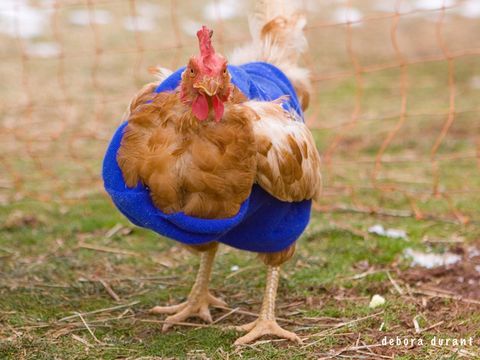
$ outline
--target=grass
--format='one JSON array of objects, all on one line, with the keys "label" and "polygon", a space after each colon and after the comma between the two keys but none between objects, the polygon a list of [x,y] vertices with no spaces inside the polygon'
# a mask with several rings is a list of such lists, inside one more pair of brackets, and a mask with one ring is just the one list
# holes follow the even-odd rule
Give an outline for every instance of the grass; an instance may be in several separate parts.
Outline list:
[{"label": "grass", "polygon": [[[304,347],[280,341],[267,341],[236,349],[232,344],[239,334],[227,327],[253,320],[249,315],[234,313],[213,326],[178,327],[162,335],[160,318],[146,313],[152,306],[183,301],[194,280],[198,259],[173,242],[131,225],[116,210],[101,189],[100,171],[103,152],[131,96],[145,83],[152,80],[146,68],[156,64],[177,69],[196,49],[195,41],[181,26],[189,20],[202,21],[202,2],[158,2],[162,8],[154,15],[159,27],[152,32],[137,34],[123,30],[122,19],[131,14],[130,1],[92,2],[94,8],[111,11],[113,23],[94,27],[73,26],[67,19],[71,11],[89,8],[78,2],[64,3],[53,14],[57,24],[41,37],[22,41],[1,36],[0,141],[0,359],[255,359],[356,358],[435,359],[480,358],[480,306],[460,299],[480,300],[479,256],[470,257],[473,248],[480,248],[480,182],[478,160],[478,56],[455,57],[453,69],[444,61],[420,61],[442,55],[436,35],[435,11],[402,16],[398,30],[400,51],[410,63],[402,73],[400,66],[353,75],[352,53],[364,69],[398,62],[392,47],[392,18],[376,19],[352,28],[352,50],[349,54],[346,26],[315,26],[331,22],[331,5],[309,12],[310,67],[316,79],[307,117],[321,153],[325,155],[323,196],[306,232],[299,240],[295,257],[283,266],[277,306],[279,316],[292,322],[281,324],[304,338]],[[266,270],[253,254],[223,247],[216,259],[211,287],[234,308],[257,313],[261,303]],[[447,12],[443,33],[452,51],[480,48],[478,21]],[[403,254],[406,248],[437,252],[452,251],[462,256],[461,264],[434,269],[412,268]],[[246,33],[246,17],[215,24],[216,48],[226,54]],[[47,59],[22,56],[22,46],[28,42],[53,41],[61,44],[64,57]],[[455,120],[434,157],[431,152],[448,117],[452,87],[448,85],[449,70],[455,78]],[[434,347],[429,341],[434,337],[476,338],[474,347]],[[407,231],[408,241],[369,234],[367,228],[376,224]],[[424,338],[425,346],[373,346],[385,337]],[[385,150],[380,168],[374,164],[382,144],[400,120],[402,96],[406,102],[405,120]],[[368,303],[375,293],[386,297],[386,306],[370,310]],[[373,1],[351,2],[366,14],[379,15],[369,8]],[[78,317],[60,320],[77,312],[81,312],[93,335]],[[214,320],[228,313],[224,310],[213,309]],[[413,320],[417,319],[422,331],[416,335]],[[121,299],[115,300],[101,281]],[[405,93],[401,88],[402,75],[406,80]],[[122,308],[84,314],[118,306]],[[399,216],[381,215],[392,211]],[[366,346],[348,350],[347,346]]]},{"label": "grass", "polygon": [[[296,330],[312,346],[301,347],[281,342],[260,343],[252,347],[236,348],[231,344],[240,335],[226,327],[250,321],[250,316],[234,314],[212,327],[177,327],[164,335],[160,332],[162,319],[145,313],[153,305],[180,302],[186,295],[194,279],[197,259],[173,242],[128,224],[105,197],[99,196],[68,207],[34,202],[24,202],[2,208],[0,214],[1,223],[6,224],[0,231],[1,271],[3,275],[0,284],[0,359],[52,359],[106,359],[150,357],[182,359],[187,358],[307,358],[322,357],[355,343],[357,338],[369,345],[378,344],[384,336],[421,337],[427,344],[418,348],[392,347],[371,348],[378,354],[396,355],[403,359],[429,359],[440,350],[451,357],[455,350],[446,348],[438,349],[427,343],[432,336],[479,337],[480,317],[466,315],[478,311],[478,306],[463,304],[457,301],[426,296],[428,306],[424,307],[419,296],[408,297],[397,294],[384,270],[388,270],[404,291],[417,286],[402,275],[409,272],[408,261],[402,254],[406,247],[426,248],[422,240],[427,233],[429,238],[448,239],[455,235],[465,238],[465,247],[480,236],[480,229],[474,225],[464,226],[440,222],[395,218],[375,218],[362,214],[314,213],[310,226],[299,242],[297,254],[284,266],[278,301],[278,316],[296,321],[296,325],[283,324],[288,328]],[[230,307],[255,312],[259,310],[266,272],[252,254],[223,247],[215,263],[212,285],[213,291],[225,299]],[[358,236],[377,221],[388,227],[405,229],[410,237],[408,241],[370,235]],[[99,342],[95,340],[78,318],[60,321],[63,317],[131,303],[135,305],[84,316]],[[444,320],[443,324],[420,335],[414,335],[412,319],[419,314],[422,329]],[[82,243],[129,251],[128,256],[82,248]],[[369,309],[371,295],[379,293],[387,299],[386,307],[378,309]],[[118,303],[109,295],[98,279],[106,281],[120,298]],[[365,318],[348,326],[332,331],[335,324]],[[122,229],[110,238],[105,235],[118,223]],[[213,309],[214,320],[227,312],[219,309]],[[474,353],[480,350],[477,344],[464,350]],[[238,274],[231,269],[235,265],[239,267]],[[326,331],[326,335],[321,337],[314,335]]]}]

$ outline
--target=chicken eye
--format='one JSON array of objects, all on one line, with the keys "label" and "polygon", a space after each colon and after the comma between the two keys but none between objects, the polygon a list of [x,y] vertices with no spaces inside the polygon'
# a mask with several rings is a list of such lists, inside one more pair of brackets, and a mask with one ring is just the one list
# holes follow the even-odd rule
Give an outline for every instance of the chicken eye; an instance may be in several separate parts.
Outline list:
[{"label": "chicken eye", "polygon": [[223,75],[227,75],[227,69],[226,67],[223,71]]},{"label": "chicken eye", "polygon": [[192,68],[190,68],[190,76],[193,77],[195,76],[195,70]]}]

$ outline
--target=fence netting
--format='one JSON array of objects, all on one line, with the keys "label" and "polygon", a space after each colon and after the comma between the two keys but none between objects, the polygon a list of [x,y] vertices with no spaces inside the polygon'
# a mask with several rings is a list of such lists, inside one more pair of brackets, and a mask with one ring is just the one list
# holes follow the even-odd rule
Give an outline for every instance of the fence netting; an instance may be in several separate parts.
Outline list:
[{"label": "fence netting", "polygon": [[[313,129],[323,160],[324,190],[322,199],[315,209],[323,211],[355,211],[440,219],[464,223],[478,219],[480,196],[480,0],[372,0],[340,1],[306,0],[302,3],[308,19],[306,31],[310,49],[302,60],[311,70],[314,88],[307,116],[308,125]],[[120,122],[129,100],[142,85],[153,80],[148,68],[157,65],[177,70],[198,49],[194,33],[204,23],[214,29],[216,50],[227,55],[237,45],[249,40],[247,15],[253,7],[253,1],[223,0],[209,1],[83,0],[1,0],[0,9],[0,204],[34,201],[70,204],[102,196],[101,161],[109,139]]]}]

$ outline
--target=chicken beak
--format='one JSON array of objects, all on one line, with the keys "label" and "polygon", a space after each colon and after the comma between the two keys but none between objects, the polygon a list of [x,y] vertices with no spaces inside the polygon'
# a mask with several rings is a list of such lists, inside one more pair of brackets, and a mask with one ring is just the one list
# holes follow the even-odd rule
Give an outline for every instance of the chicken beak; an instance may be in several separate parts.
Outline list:
[{"label": "chicken beak", "polygon": [[211,78],[205,78],[200,81],[194,84],[194,88],[200,90],[208,96],[212,96],[216,94],[218,90],[219,86],[219,84],[215,79]]}]

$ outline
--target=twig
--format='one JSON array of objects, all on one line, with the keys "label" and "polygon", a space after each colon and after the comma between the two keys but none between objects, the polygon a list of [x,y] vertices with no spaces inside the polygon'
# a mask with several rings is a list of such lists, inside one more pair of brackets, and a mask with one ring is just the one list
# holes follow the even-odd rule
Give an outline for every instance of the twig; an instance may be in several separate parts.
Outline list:
[{"label": "twig", "polygon": [[375,353],[369,349],[370,351],[368,352],[360,350],[356,350],[357,353],[367,355],[371,355],[369,356],[375,355],[375,358],[390,359],[394,359],[394,357],[392,356],[388,356]]},{"label": "twig", "polygon": [[[151,276],[131,277],[126,276],[124,277],[109,277],[103,278],[104,280],[109,282],[112,281],[116,282],[121,281],[162,281],[161,283],[162,284],[171,285],[174,283],[164,282],[163,281],[164,280],[171,280],[178,279],[178,276]],[[83,279],[79,281],[88,281],[93,282],[97,280]]]},{"label": "twig", "polygon": [[118,302],[122,300],[120,298],[109,285],[107,282],[102,279],[97,280],[100,282],[107,292],[114,300]]},{"label": "twig", "polygon": [[[90,325],[94,324],[110,322],[110,321],[114,321],[123,320],[135,317],[135,315],[133,314],[129,314],[131,315],[124,316],[121,318],[115,317],[111,317],[102,319],[90,320],[89,323]],[[77,322],[72,322],[71,325],[75,325],[78,326],[81,324]]]},{"label": "twig", "polygon": [[[314,206],[314,210],[319,211],[329,212],[352,213],[359,213],[372,215],[393,217],[410,218],[414,218],[415,214],[411,211],[409,211],[375,208],[377,209],[369,208],[365,208],[355,207],[344,205],[339,205],[331,207],[323,208],[319,206]],[[431,220],[448,223],[457,224],[461,223],[458,220],[450,218],[440,217],[432,215],[424,214],[422,220]]]},{"label": "twig", "polygon": [[382,346],[382,344],[374,344],[372,345],[350,346],[348,346],[337,351],[333,354],[326,357],[319,358],[318,360],[323,360],[332,359],[340,355],[345,352],[356,351],[365,349],[369,349]]},{"label": "twig", "polygon": [[358,280],[373,274],[380,273],[384,271],[385,270],[380,270],[370,269],[362,273],[357,274],[353,276],[347,277],[344,279],[351,280]]},{"label": "twig", "polygon": [[119,231],[123,228],[123,225],[119,223],[117,223],[105,234],[105,238],[107,239],[112,237],[113,236]]},{"label": "twig", "polygon": [[79,342],[88,347],[92,347],[94,346],[87,341],[81,337],[77,335],[73,334],[71,335],[73,339]]},{"label": "twig", "polygon": [[331,332],[346,326],[348,326],[361,321],[378,316],[384,313],[384,310],[380,311],[380,312],[373,314],[360,318],[334,325],[334,326],[328,329],[321,331],[321,332],[310,335],[310,337],[314,337],[320,336],[321,338],[311,343],[305,345],[304,348],[312,346],[322,340],[322,338],[327,335]]},{"label": "twig", "polygon": [[417,333],[421,333],[427,331],[428,331],[441,325],[446,321],[441,320],[443,321],[441,321],[436,323],[424,329],[422,329]]},{"label": "twig", "polygon": [[338,318],[326,316],[320,316],[318,317],[302,317],[302,319],[316,321],[334,321],[338,322],[338,321],[343,319],[339,318]]},{"label": "twig", "polygon": [[435,297],[437,297],[455,300],[470,304],[480,305],[480,301],[472,299],[464,298],[462,296],[458,295],[450,295],[443,293],[432,291],[417,289],[413,289],[413,292],[419,294]]},{"label": "twig", "polygon": [[115,318],[119,320],[121,319],[128,313],[132,311],[129,309],[127,309],[123,311],[120,315]]},{"label": "twig", "polygon": [[[358,353],[362,353],[369,354],[377,355],[370,349],[372,348],[367,348],[368,352],[365,352],[361,350],[357,350]],[[365,346],[367,345],[362,339],[361,344]],[[360,340],[361,336],[361,334],[358,335],[358,340]]]},{"label": "twig", "polygon": [[436,292],[449,295],[455,295],[455,292],[448,290],[435,287],[427,285],[422,285],[422,290],[424,290]]},{"label": "twig", "polygon": [[153,257],[152,260],[156,263],[168,269],[172,268],[172,264],[169,262],[157,257]]},{"label": "twig", "polygon": [[[305,301],[301,300],[302,301],[298,301],[277,306],[276,308],[279,309],[287,309],[293,307],[298,308],[298,306],[303,305]],[[292,313],[289,313],[289,315],[292,315]]]},{"label": "twig", "polygon": [[398,284],[392,277],[389,271],[387,270],[386,272],[387,276],[395,289],[402,297],[404,295],[404,291],[403,290]]},{"label": "twig", "polygon": [[423,243],[438,244],[459,244],[464,243],[464,239],[463,238],[445,239],[431,239],[427,236],[425,236],[422,240]]},{"label": "twig", "polygon": [[81,241],[78,245],[79,248],[82,248],[96,251],[112,253],[131,256],[139,257],[141,255],[135,252],[126,250],[107,247],[99,245],[88,244]]},{"label": "twig", "polygon": [[4,247],[0,247],[0,251],[1,251],[5,252],[11,255],[14,255],[15,253],[14,251]]},{"label": "twig", "polygon": [[450,351],[460,355],[472,357],[474,359],[478,359],[478,356],[479,354],[468,351],[464,349],[454,348],[443,347],[438,345],[433,345],[434,347],[439,348],[445,348]]},{"label": "twig", "polygon": [[343,327],[351,325],[364,320],[378,316],[384,313],[384,309],[382,311],[362,317],[360,318],[334,325],[332,328],[324,330],[319,333],[314,334],[311,336],[319,336],[323,335],[329,331],[334,330],[336,330]]},{"label": "twig", "polygon": [[62,288],[64,289],[71,288],[71,285],[52,284],[46,284],[38,283],[36,284],[32,284],[32,287],[38,287],[55,288]]},{"label": "twig", "polygon": [[[80,314],[83,316],[100,313],[104,312],[117,310],[132,306],[137,304],[141,302],[139,301],[135,301],[128,304],[120,305],[112,307],[100,309]],[[58,322],[69,320],[75,318],[76,316],[77,318],[80,313],[76,313],[73,315],[69,316],[59,319]]]},{"label": "twig", "polygon": [[210,325],[213,325],[218,323],[239,310],[241,309],[239,308],[238,307],[233,309],[227,313],[223,315],[211,323]]},{"label": "twig", "polygon": [[98,344],[105,345],[105,343],[101,342],[95,335],[85,320],[81,314],[77,312],[76,314],[78,315],[85,327],[93,338]]}]

